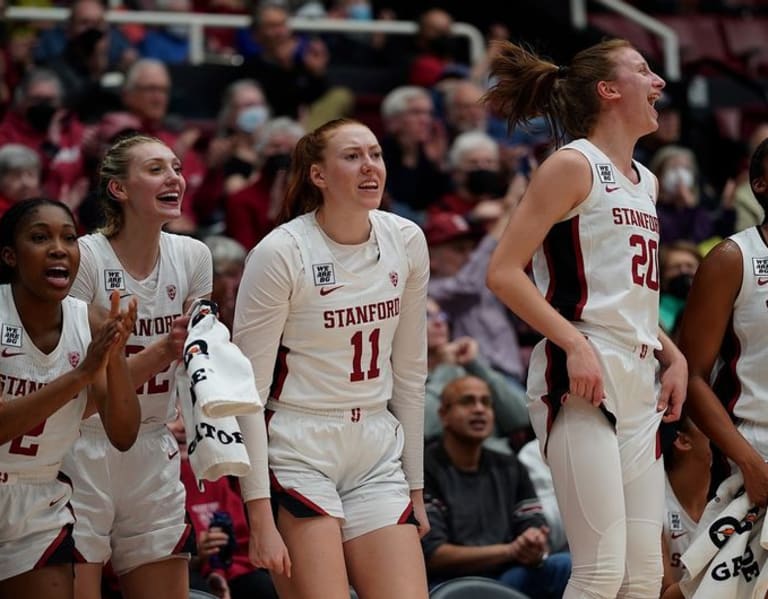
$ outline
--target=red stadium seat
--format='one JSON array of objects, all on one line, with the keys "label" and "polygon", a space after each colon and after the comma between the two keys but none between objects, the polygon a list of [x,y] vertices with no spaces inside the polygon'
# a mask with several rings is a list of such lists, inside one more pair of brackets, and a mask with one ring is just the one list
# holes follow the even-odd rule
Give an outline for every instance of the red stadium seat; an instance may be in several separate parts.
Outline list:
[{"label": "red stadium seat", "polygon": [[656,61],[660,60],[660,54],[659,45],[654,35],[646,29],[632,21],[620,15],[607,13],[589,14],[589,21],[591,25],[603,31],[607,34],[613,37],[622,38],[628,41],[650,61]]},{"label": "red stadium seat", "polygon": [[758,75],[765,75],[768,71],[768,49],[765,44],[768,40],[768,18],[728,18],[721,21],[726,46],[730,53],[741,61],[749,72]]},{"label": "red stadium seat", "polygon": [[741,66],[736,58],[730,54],[726,46],[722,30],[718,23],[719,17],[709,15],[699,14],[697,15],[675,16],[658,16],[659,20],[676,31],[679,37],[681,60],[684,66],[706,59],[713,60],[738,69]]}]

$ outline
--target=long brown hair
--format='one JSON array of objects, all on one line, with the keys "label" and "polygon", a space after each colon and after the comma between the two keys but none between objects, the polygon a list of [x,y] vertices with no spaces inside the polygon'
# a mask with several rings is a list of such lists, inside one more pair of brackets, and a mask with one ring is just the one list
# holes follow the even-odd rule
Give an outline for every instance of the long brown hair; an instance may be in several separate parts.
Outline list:
[{"label": "long brown hair", "polygon": [[498,53],[491,63],[491,73],[498,81],[486,94],[484,99],[495,112],[507,119],[510,129],[519,123],[525,124],[535,117],[542,116],[546,119],[559,146],[568,138],[586,137],[592,132],[600,111],[600,105],[596,85],[600,81],[609,80],[613,77],[615,68],[614,53],[623,48],[633,48],[628,41],[621,39],[611,39],[597,44],[579,52],[568,66],[559,66],[548,60],[542,58],[530,50],[507,41],[495,42]]},{"label": "long brown hair", "polygon": [[349,125],[364,125],[355,119],[341,118],[329,121],[302,137],[293,149],[288,184],[279,220],[285,222],[315,209],[321,205],[323,201],[322,193],[318,187],[314,185],[310,177],[310,172],[312,165],[322,162],[330,135],[339,128]]}]

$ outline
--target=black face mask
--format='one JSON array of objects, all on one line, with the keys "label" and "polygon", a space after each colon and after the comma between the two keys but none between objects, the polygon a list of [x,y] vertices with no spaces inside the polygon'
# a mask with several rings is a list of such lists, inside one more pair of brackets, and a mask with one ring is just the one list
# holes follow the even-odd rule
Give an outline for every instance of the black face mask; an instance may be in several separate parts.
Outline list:
[{"label": "black face mask", "polygon": [[456,44],[453,37],[447,34],[444,34],[432,39],[428,43],[428,47],[431,52],[437,56],[443,58],[453,58],[456,50]]},{"label": "black face mask", "polygon": [[42,102],[32,105],[27,108],[25,115],[27,121],[36,131],[43,132],[47,131],[54,116],[57,110],[57,108],[52,104],[48,102]]},{"label": "black face mask", "polygon": [[478,196],[489,196],[493,198],[500,198],[505,195],[507,186],[505,181],[499,172],[483,169],[477,169],[467,173],[466,184],[467,190],[472,194]]},{"label": "black face mask", "polygon": [[101,29],[95,28],[91,28],[82,32],[72,39],[71,39],[70,43],[75,50],[84,56],[88,56],[92,55],[98,42],[105,34]]},{"label": "black face mask", "polygon": [[286,171],[290,168],[291,158],[290,154],[275,154],[270,156],[266,159],[262,168],[262,172],[266,177],[273,178],[281,170]]},{"label": "black face mask", "polygon": [[669,280],[667,284],[667,293],[682,300],[687,299],[694,277],[690,274],[683,273]]}]

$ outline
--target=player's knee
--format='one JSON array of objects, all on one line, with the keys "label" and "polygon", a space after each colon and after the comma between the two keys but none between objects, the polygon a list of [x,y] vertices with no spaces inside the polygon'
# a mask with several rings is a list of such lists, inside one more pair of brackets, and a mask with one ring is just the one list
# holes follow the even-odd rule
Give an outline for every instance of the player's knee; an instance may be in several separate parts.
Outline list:
[{"label": "player's knee", "polygon": [[579,566],[573,564],[569,587],[570,594],[565,596],[582,599],[612,599],[616,597],[622,585],[625,573],[624,562],[621,556],[605,556],[599,563]]}]

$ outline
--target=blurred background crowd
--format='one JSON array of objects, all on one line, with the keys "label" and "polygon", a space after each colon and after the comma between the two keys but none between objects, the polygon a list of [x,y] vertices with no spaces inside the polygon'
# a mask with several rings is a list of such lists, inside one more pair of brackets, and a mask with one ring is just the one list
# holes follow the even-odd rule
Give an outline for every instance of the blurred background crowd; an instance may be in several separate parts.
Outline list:
[{"label": "blurred background crowd", "polygon": [[[485,383],[489,400],[468,406],[492,415],[465,427],[450,421],[451,435],[468,435],[505,454],[518,449],[546,509],[557,511],[528,424],[524,396],[528,353],[539,337],[508,312],[485,287],[485,269],[508,216],[524,193],[529,175],[553,148],[544,121],[511,131],[479,101],[491,83],[487,71],[495,40],[523,41],[565,65],[575,51],[608,36],[627,37],[669,83],[658,104],[659,130],[640,141],[636,156],[659,178],[661,324],[673,337],[693,276],[703,256],[719,239],[762,222],[763,214],[747,182],[747,156],[768,134],[768,49],[768,0],[637,0],[629,4],[675,30],[680,41],[681,76],[668,78],[661,40],[637,24],[594,3],[588,3],[588,26],[575,30],[567,1],[401,3],[387,0],[130,0],[0,1],[5,17],[0,24],[0,213],[21,199],[43,195],[62,201],[76,212],[82,233],[98,228],[102,218],[96,200],[96,170],[103,152],[118,136],[134,131],[149,133],[168,143],[182,160],[188,185],[183,215],[170,229],[204,239],[214,255],[214,299],[220,303],[222,321],[230,323],[245,254],[275,226],[293,146],[305,132],[330,119],[350,115],[371,127],[381,141],[388,172],[384,207],[423,225],[431,255],[426,441],[440,438],[447,421],[440,407],[450,400],[443,391],[459,377],[475,376]],[[202,55],[194,53],[195,31],[183,18],[159,26],[113,18],[143,10],[180,16],[202,13],[241,18],[242,27],[210,26],[203,30]],[[357,25],[378,22],[413,24],[407,34],[359,28],[333,32],[304,25],[326,19]],[[16,18],[14,9],[26,7],[61,9],[35,18]],[[474,49],[461,24],[483,36],[481,53]],[[549,522],[553,548],[563,547],[562,529]]]}]

